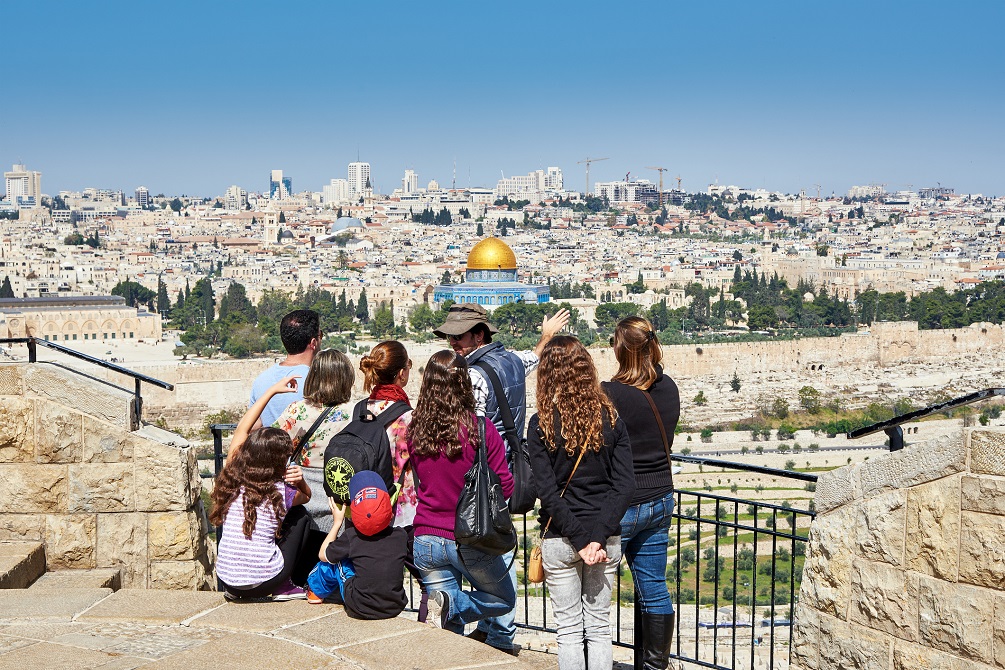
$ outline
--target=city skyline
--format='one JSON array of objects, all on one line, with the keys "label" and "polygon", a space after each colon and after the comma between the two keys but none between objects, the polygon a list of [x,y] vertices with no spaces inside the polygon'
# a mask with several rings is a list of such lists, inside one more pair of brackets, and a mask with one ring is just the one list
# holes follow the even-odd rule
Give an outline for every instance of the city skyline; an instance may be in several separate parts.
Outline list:
[{"label": "city skyline", "polygon": [[596,2],[548,6],[511,2],[504,17],[487,5],[431,13],[417,8],[311,4],[286,14],[266,11],[265,3],[242,3],[238,8],[178,3],[170,15],[120,1],[89,8],[40,1],[7,8],[12,25],[45,24],[44,43],[35,31],[18,31],[8,42],[9,72],[32,72],[18,84],[18,102],[4,110],[8,130],[0,147],[0,165],[22,164],[43,174],[45,193],[94,187],[132,191],[142,183],[155,193],[221,196],[232,183],[250,191],[265,191],[267,171],[281,168],[298,190],[320,191],[357,159],[371,164],[374,191],[388,193],[400,186],[405,169],[415,170],[420,188],[433,179],[449,187],[456,167],[456,185],[492,187],[497,180],[553,165],[563,168],[567,189],[585,189],[584,157],[611,157],[591,167],[590,183],[624,178],[659,179],[646,165],[663,165],[693,193],[713,182],[788,192],[844,193],[852,184],[887,183],[890,190],[941,184],[963,192],[1002,193],[1004,140],[997,126],[1005,93],[998,84],[1005,61],[993,35],[1005,12],[999,3],[963,2],[951,12],[933,2],[881,6],[855,2],[822,6],[783,2],[764,7],[724,1],[711,7],[659,4],[621,15]]}]

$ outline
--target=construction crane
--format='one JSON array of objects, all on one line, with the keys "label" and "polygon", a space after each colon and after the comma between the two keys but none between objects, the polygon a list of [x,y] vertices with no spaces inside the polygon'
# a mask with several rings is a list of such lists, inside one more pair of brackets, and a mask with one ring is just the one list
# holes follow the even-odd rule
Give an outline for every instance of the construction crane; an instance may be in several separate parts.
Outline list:
[{"label": "construction crane", "polygon": [[663,172],[668,170],[666,169],[668,168],[660,167],[647,166],[647,169],[658,170],[660,175],[659,180],[659,196],[658,200],[659,204],[659,208],[662,209],[663,203]]},{"label": "construction crane", "polygon": [[813,184],[812,187],[813,185],[816,189],[817,193],[817,198],[818,202],[820,200],[821,192],[821,188],[822,188],[820,184]]},{"label": "construction crane", "polygon": [[610,158],[587,158],[576,163],[578,164],[586,164],[586,189],[584,192],[587,196],[591,194],[589,193],[590,173],[590,164],[593,162],[607,160]]},{"label": "construction crane", "polygon": [[677,190],[681,192],[681,185],[682,179],[679,174],[675,178],[677,182]]}]

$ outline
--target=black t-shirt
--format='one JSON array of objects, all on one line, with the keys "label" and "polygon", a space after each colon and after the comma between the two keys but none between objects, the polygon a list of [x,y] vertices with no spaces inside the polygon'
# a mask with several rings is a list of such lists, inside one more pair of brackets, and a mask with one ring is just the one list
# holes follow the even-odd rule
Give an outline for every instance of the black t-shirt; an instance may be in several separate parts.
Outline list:
[{"label": "black t-shirt", "polygon": [[407,534],[404,528],[390,527],[372,536],[363,535],[348,523],[345,532],[327,547],[326,558],[328,562],[335,563],[348,557],[352,562],[355,576],[347,581],[343,598],[348,614],[357,618],[370,620],[394,618],[404,610],[407,600],[403,585],[403,572],[407,549]]}]

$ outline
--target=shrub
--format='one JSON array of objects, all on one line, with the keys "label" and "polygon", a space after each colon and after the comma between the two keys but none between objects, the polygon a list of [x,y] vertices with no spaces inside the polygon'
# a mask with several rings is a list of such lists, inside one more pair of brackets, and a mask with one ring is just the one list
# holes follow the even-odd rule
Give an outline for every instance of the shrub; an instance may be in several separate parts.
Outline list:
[{"label": "shrub", "polygon": [[787,401],[783,398],[774,398],[772,405],[772,409],[771,411],[772,415],[780,419],[784,419],[788,417],[789,411],[789,406]]},{"label": "shrub", "polygon": [[703,406],[708,403],[707,399],[704,394],[703,390],[700,390],[697,395],[692,399],[695,405]]},{"label": "shrub", "polygon": [[713,431],[709,428],[704,428],[700,434],[701,441],[704,443],[709,443],[712,441]]},{"label": "shrub", "polygon": [[778,426],[777,432],[777,440],[787,440],[795,438],[795,428],[791,424],[783,423]]}]

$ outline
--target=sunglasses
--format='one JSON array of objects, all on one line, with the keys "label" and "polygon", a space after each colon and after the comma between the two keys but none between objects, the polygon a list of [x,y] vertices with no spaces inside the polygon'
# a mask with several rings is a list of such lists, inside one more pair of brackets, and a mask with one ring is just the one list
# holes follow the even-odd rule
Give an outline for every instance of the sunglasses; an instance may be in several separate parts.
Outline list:
[{"label": "sunglasses", "polygon": [[462,333],[464,334],[456,335],[448,335],[447,338],[448,341],[459,341],[463,339],[468,333]]}]

